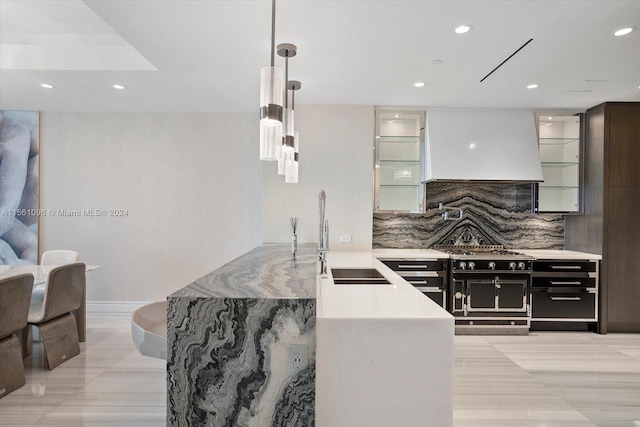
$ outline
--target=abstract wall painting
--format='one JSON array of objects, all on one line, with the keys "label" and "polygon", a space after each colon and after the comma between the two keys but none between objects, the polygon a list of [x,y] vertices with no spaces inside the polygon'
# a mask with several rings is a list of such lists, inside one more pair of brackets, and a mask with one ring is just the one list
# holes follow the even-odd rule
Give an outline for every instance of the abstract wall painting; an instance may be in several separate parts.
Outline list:
[{"label": "abstract wall painting", "polygon": [[39,206],[38,200],[39,166],[39,112],[31,111],[16,111],[0,110],[0,265],[37,264],[38,250],[38,228]]}]

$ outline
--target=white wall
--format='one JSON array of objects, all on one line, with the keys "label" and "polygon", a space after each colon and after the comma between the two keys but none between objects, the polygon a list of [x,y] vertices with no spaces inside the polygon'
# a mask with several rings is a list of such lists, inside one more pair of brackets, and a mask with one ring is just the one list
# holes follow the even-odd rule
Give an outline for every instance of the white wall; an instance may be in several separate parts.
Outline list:
[{"label": "white wall", "polygon": [[[265,242],[289,242],[291,237],[290,216],[299,217],[298,242],[317,242],[318,231],[317,208],[318,194],[323,188],[327,195],[326,217],[330,223],[330,250],[371,250],[372,236],[373,170],[374,110],[373,106],[298,105],[295,111],[296,128],[300,131],[300,145],[299,184],[284,184],[284,177],[278,175],[275,161],[264,164],[263,206],[263,238]],[[339,235],[352,235],[352,243],[338,243]]]},{"label": "white wall", "polygon": [[40,207],[44,209],[127,209],[128,217],[69,217],[48,215],[40,218],[40,251],[59,248],[78,250],[86,263],[100,265],[100,270],[88,273],[88,301],[145,301],[158,300],[261,243],[261,191],[262,166],[259,160],[257,116],[249,114],[41,113],[41,130]]}]

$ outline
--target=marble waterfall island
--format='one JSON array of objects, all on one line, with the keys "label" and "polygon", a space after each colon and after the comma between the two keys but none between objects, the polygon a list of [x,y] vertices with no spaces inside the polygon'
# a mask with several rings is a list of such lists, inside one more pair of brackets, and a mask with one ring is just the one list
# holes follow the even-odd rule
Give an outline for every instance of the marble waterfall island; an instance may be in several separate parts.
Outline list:
[{"label": "marble waterfall island", "polygon": [[[169,296],[167,310],[168,347],[167,368],[167,426],[380,427],[413,427],[417,425],[448,427],[452,426],[453,366],[453,317],[382,263],[370,252],[331,252],[328,258],[329,274],[318,275],[316,245],[302,244],[293,260],[290,244],[264,244]],[[334,283],[333,272],[335,268],[375,269],[387,280],[385,285],[342,285]]]},{"label": "marble waterfall island", "polygon": [[169,296],[167,311],[168,346],[167,369],[167,426],[310,426],[315,424],[315,373],[316,253],[314,244],[301,244],[294,259],[291,253],[291,246],[274,244],[258,247]]}]

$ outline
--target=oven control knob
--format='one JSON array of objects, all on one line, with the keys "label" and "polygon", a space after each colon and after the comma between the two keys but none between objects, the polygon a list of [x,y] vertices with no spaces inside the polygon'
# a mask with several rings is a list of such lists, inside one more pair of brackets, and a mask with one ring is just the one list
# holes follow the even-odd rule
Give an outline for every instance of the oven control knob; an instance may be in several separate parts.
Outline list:
[{"label": "oven control knob", "polygon": [[465,270],[466,268],[466,264],[465,262],[461,262],[459,263],[459,267],[461,270]]},{"label": "oven control knob", "polygon": [[516,268],[516,263],[514,262],[510,262],[509,265],[509,269],[514,270],[515,272]]},{"label": "oven control knob", "polygon": [[489,262],[488,267],[489,269],[494,270],[495,270],[496,266],[495,262]]},{"label": "oven control knob", "polygon": [[474,270],[475,267],[475,263],[474,262],[470,262],[469,261],[468,266],[470,270]]},{"label": "oven control knob", "polygon": [[518,269],[523,270],[525,269],[525,263],[523,262],[519,262],[518,265]]}]

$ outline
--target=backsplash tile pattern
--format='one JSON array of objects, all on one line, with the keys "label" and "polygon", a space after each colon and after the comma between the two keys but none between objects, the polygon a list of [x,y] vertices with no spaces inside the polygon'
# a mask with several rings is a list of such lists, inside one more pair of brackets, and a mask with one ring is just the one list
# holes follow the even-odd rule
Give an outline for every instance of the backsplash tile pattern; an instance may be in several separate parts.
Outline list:
[{"label": "backsplash tile pattern", "polygon": [[[374,214],[373,223],[373,248],[430,248],[437,244],[467,244],[502,245],[507,248],[524,249],[564,249],[564,215],[531,214],[531,184],[486,183],[431,183],[426,185],[426,195],[427,211],[423,214]],[[442,211],[437,208],[439,203],[464,210],[463,218],[459,220],[442,220]],[[458,210],[447,210],[452,217],[458,216]]]}]

